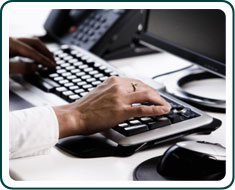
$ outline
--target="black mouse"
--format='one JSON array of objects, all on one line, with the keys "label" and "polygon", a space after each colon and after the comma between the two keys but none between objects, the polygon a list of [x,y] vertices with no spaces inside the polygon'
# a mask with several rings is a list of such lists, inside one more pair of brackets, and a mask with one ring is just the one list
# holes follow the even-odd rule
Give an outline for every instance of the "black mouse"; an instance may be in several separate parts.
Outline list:
[{"label": "black mouse", "polygon": [[212,143],[201,141],[186,141],[182,142],[179,142],[169,148],[162,156],[153,158],[146,161],[141,164],[135,169],[134,174],[134,179],[137,180],[221,180],[225,175],[225,167],[226,159],[225,148],[221,145],[216,143]]}]

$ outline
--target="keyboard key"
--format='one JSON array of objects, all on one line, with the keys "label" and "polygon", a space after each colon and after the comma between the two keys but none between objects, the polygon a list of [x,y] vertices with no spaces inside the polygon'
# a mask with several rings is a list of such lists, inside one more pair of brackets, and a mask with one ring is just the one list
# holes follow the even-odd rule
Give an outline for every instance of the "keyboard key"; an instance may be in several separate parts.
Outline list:
[{"label": "keyboard key", "polygon": [[70,72],[75,74],[81,72],[81,70],[79,69],[73,69],[75,70],[71,70]]},{"label": "keyboard key", "polygon": [[70,72],[67,72],[65,73],[60,74],[64,77],[72,75]]},{"label": "keyboard key", "polygon": [[62,92],[67,91],[67,88],[63,87],[59,87],[55,89],[55,93],[58,95],[61,95]]},{"label": "keyboard key", "polygon": [[69,89],[71,90],[75,90],[79,88],[78,86],[70,86]]},{"label": "keyboard key", "polygon": [[97,80],[94,78],[89,78],[85,80],[88,82],[93,82]]},{"label": "keyboard key", "polygon": [[65,96],[69,96],[75,94],[71,91],[65,91],[61,93]]},{"label": "keyboard key", "polygon": [[135,135],[140,133],[145,132],[149,130],[147,125],[143,124],[141,125],[131,126],[123,128],[123,130],[122,130],[124,134],[124,135],[129,136]]},{"label": "keyboard key", "polygon": [[126,123],[122,123],[118,125],[119,128],[123,128],[128,127],[130,126]]},{"label": "keyboard key", "polygon": [[67,80],[60,80],[59,82],[60,84],[64,84],[70,82]]},{"label": "keyboard key", "polygon": [[85,92],[85,90],[83,89],[78,89],[74,91],[77,95],[78,94]]},{"label": "keyboard key", "polygon": [[82,81],[81,80],[80,78],[76,78],[72,80],[73,83],[77,83]]},{"label": "keyboard key", "polygon": [[73,65],[77,67],[83,65],[83,62],[77,62],[73,64]]},{"label": "keyboard key", "polygon": [[139,119],[144,123],[148,123],[153,121],[153,119],[149,117],[143,117]]},{"label": "keyboard key", "polygon": [[56,71],[56,72],[60,74],[66,72],[66,70],[64,69],[60,69]]},{"label": "keyboard key", "polygon": [[81,98],[79,95],[76,94],[74,95],[69,96],[69,99],[72,101],[74,101]]},{"label": "keyboard key", "polygon": [[54,78],[60,76],[56,73],[51,74],[49,76],[50,78]]},{"label": "keyboard key", "polygon": [[75,66],[70,66],[65,68],[67,69],[65,70],[70,70],[68,71],[73,70],[75,69]]},{"label": "keyboard key", "polygon": [[89,75],[85,75],[81,77],[83,80],[90,78],[92,77]]},{"label": "keyboard key", "polygon": [[98,74],[98,71],[94,70],[95,71],[90,71],[89,74],[92,75]]},{"label": "keyboard key", "polygon": [[104,76],[104,75],[100,73],[93,76],[96,78],[100,78]]},{"label": "keyboard key", "polygon": [[94,81],[93,83],[92,81],[92,85],[96,86],[102,83],[103,82],[98,81]]},{"label": "keyboard key", "polygon": [[77,83],[78,86],[82,86],[88,84],[84,81],[80,82]]},{"label": "keyboard key", "polygon": [[76,73],[76,76],[80,77],[84,75],[86,75],[86,73],[84,72],[78,72],[80,73]]},{"label": "keyboard key", "polygon": [[88,90],[89,92],[93,90],[95,88],[88,88]]},{"label": "keyboard key", "polygon": [[86,95],[88,92],[83,92],[79,94],[82,96],[82,97]]},{"label": "keyboard key", "polygon": [[67,87],[74,86],[74,84],[72,83],[65,83],[64,86]]},{"label": "keyboard key", "polygon": [[87,85],[83,85],[82,88],[87,89],[94,87],[93,86],[89,84]]},{"label": "keyboard key", "polygon": [[129,122],[131,126],[132,125],[133,127],[133,125],[137,125],[141,124],[141,122],[137,120],[133,120]]},{"label": "keyboard key", "polygon": [[53,79],[56,81],[60,81],[65,79],[62,77],[57,77]]},{"label": "keyboard key", "polygon": [[165,117],[161,117],[156,119],[155,118],[155,122],[152,122],[148,123],[148,125],[151,130],[154,129],[166,126],[171,125],[171,121],[167,118]]},{"label": "keyboard key", "polygon": [[76,76],[72,75],[65,77],[69,80],[77,79],[76,78]]},{"label": "keyboard key", "polygon": [[106,76],[104,77],[99,78],[99,80],[104,81],[109,78]]}]

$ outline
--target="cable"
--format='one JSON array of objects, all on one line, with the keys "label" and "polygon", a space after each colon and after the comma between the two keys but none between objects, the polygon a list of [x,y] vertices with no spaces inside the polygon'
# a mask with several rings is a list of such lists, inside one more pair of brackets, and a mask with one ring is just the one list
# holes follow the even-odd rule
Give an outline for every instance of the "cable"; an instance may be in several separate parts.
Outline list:
[{"label": "cable", "polygon": [[157,75],[152,77],[152,79],[156,79],[156,78],[160,77],[174,73],[187,69],[192,67],[194,64],[192,64],[188,66],[177,70],[165,73]]}]

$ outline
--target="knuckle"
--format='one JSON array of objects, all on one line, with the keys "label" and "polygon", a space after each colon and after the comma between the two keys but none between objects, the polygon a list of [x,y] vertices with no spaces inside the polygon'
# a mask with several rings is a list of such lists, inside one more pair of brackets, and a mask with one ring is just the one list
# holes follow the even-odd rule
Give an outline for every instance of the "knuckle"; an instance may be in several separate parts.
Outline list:
[{"label": "knuckle", "polygon": [[121,93],[121,86],[119,84],[115,84],[113,85],[112,86],[112,91],[115,93]]},{"label": "knuckle", "polygon": [[137,114],[139,115],[143,115],[145,112],[145,108],[141,106],[139,106],[137,110]]},{"label": "knuckle", "polygon": [[116,76],[113,76],[109,77],[109,80],[114,83],[116,83],[118,81],[118,77]]}]

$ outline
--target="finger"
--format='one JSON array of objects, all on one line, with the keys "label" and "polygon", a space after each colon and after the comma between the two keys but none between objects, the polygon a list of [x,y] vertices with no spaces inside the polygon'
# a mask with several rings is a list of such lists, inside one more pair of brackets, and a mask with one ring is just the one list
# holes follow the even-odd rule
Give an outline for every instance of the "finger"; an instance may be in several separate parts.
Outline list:
[{"label": "finger", "polygon": [[166,106],[139,106],[131,107],[131,106],[127,109],[127,113],[129,117],[136,117],[149,116],[153,116],[167,114],[169,112],[169,108]]},{"label": "finger", "polygon": [[38,67],[35,63],[31,62],[10,62],[10,69],[9,67],[10,74],[29,74],[36,71],[38,68]]},{"label": "finger", "polygon": [[18,40],[24,43],[25,43],[30,46],[37,50],[42,54],[46,56],[52,60],[53,61],[54,61],[54,57],[53,55],[43,43],[37,38],[18,38]]},{"label": "finger", "polygon": [[170,107],[170,104],[163,98],[160,95],[157,91],[149,89],[149,90],[142,91],[138,92],[134,92],[127,95],[128,96],[127,100],[129,100],[129,104],[138,103],[150,102],[151,103],[157,105],[167,106]]},{"label": "finger", "polygon": [[27,57],[32,59],[41,64],[50,68],[54,68],[56,66],[55,62],[51,61],[50,59],[43,55],[39,52],[33,48],[24,43],[20,41],[17,41],[17,45],[16,43],[18,53],[19,55]]}]

